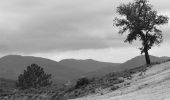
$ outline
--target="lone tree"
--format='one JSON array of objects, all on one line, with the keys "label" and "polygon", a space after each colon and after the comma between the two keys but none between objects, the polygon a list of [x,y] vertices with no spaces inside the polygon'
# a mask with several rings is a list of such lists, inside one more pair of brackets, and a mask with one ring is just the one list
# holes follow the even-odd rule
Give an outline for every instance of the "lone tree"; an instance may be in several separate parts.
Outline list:
[{"label": "lone tree", "polygon": [[47,74],[45,73],[43,68],[42,68],[36,64],[31,64],[31,66],[28,66],[26,71],[25,69],[24,72],[24,73],[19,75],[17,85],[19,87],[22,89],[35,88],[43,87],[46,86],[51,85],[52,82],[50,81],[51,77],[51,74]]},{"label": "lone tree", "polygon": [[159,28],[158,26],[168,23],[169,18],[165,16],[161,15],[158,15],[156,11],[152,9],[152,5],[149,4],[147,0],[136,0],[132,3],[125,4],[121,4],[118,8],[117,6],[117,13],[122,16],[119,18],[116,17],[114,20],[114,26],[119,27],[120,29],[119,34],[128,33],[127,37],[125,41],[126,42],[132,43],[133,41],[139,39],[141,42],[142,40],[142,47],[138,49],[142,50],[141,51],[141,54],[145,53],[146,63],[149,64],[150,64],[150,59],[148,51],[150,50],[152,46],[157,45],[158,45],[163,41],[162,37],[162,32]]}]

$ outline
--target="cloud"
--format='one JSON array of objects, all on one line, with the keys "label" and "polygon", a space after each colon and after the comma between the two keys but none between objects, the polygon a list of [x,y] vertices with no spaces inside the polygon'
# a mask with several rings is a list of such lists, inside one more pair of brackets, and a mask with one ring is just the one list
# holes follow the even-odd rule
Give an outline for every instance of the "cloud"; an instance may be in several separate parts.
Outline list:
[{"label": "cloud", "polygon": [[[0,40],[1,52],[20,52],[24,53],[45,52],[56,50],[60,51],[62,50],[66,51],[69,50],[90,49],[105,48],[111,46],[107,39],[110,35],[114,35],[112,24],[112,18],[113,16],[112,7],[107,7],[107,4],[111,5],[109,0],[103,2],[94,0],[96,1],[82,0],[83,1],[75,0],[74,2],[66,0],[51,0],[47,2],[46,0],[29,0],[31,1],[23,0],[15,0],[11,2],[7,1],[2,1],[1,5],[3,5],[0,10],[2,11],[2,18],[0,19],[2,23],[0,26],[0,30],[1,34]],[[116,45],[117,41],[115,41],[114,45]]]},{"label": "cloud", "polygon": [[[73,1],[67,0],[11,0],[1,0],[0,3],[0,47],[0,52],[5,54],[12,53],[32,54],[41,53],[41,54],[51,52],[69,52],[82,50],[94,50],[110,48],[122,48],[130,45],[123,43],[124,37],[117,34],[117,29],[113,27],[113,19],[115,15],[115,9],[121,2],[125,3],[129,1],[125,0],[71,0]],[[160,9],[161,12],[168,12],[165,14],[169,14],[168,0],[164,0],[158,3],[158,1],[151,0],[156,9]],[[168,25],[164,30],[167,35],[167,31],[169,27]]]},{"label": "cloud", "polygon": [[155,10],[164,11],[169,11],[170,7],[169,5],[170,1],[168,0],[160,0],[162,1],[156,0],[149,0],[149,1],[153,6],[153,8],[157,9]]}]

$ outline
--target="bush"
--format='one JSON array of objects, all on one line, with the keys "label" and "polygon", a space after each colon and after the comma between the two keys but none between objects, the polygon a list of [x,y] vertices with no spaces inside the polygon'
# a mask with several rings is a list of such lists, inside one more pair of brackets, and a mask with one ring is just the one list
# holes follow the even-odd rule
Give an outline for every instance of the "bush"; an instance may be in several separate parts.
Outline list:
[{"label": "bush", "polygon": [[80,78],[77,82],[75,88],[79,88],[86,85],[90,84],[90,80],[88,78],[84,77],[82,78]]},{"label": "bush", "polygon": [[43,68],[42,68],[36,64],[31,64],[31,66],[28,66],[26,70],[24,70],[24,73],[19,75],[17,83],[17,87],[20,87],[22,89],[35,88],[44,87],[50,85],[51,85],[52,82],[50,81],[51,77],[51,74],[47,74],[45,73]]}]

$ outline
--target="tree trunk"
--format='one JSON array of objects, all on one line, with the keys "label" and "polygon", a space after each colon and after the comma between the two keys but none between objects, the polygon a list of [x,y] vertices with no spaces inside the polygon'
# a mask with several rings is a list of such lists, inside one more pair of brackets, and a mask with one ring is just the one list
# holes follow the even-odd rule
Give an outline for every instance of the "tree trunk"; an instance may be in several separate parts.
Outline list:
[{"label": "tree trunk", "polygon": [[145,50],[145,55],[146,63],[148,66],[151,62],[150,63],[150,59],[149,55],[148,50]]}]

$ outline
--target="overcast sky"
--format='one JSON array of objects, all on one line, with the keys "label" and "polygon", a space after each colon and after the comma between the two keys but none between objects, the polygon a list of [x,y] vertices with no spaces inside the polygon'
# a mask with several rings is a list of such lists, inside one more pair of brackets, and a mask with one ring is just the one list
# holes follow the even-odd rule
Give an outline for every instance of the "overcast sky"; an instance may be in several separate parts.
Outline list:
[{"label": "overcast sky", "polygon": [[[48,58],[55,60],[59,60],[68,58],[85,59],[93,59],[101,61],[114,62],[123,62],[133,57],[140,55],[140,51],[136,48],[140,48],[140,44],[135,43],[132,45],[123,42],[126,36],[122,36],[117,33],[117,28],[113,27],[113,20],[116,15],[115,9],[122,3],[126,3],[130,1],[126,0],[0,0],[0,55],[2,56],[12,54],[16,54],[36,56]],[[149,53],[156,56],[170,56],[170,39],[165,37],[170,37],[169,30],[170,26],[165,24],[162,28],[165,40],[159,48],[155,47]],[[170,0],[150,0],[150,2],[159,13],[170,17]]]}]

